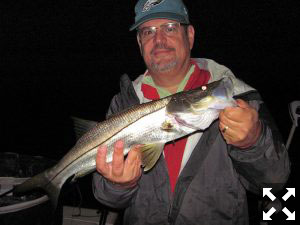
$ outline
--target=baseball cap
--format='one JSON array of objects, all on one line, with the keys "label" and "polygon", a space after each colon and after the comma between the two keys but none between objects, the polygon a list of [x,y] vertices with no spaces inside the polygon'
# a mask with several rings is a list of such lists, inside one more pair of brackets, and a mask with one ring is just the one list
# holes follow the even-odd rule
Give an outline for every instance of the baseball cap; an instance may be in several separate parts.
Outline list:
[{"label": "baseball cap", "polygon": [[169,19],[177,21],[184,24],[189,24],[189,20],[188,11],[182,0],[139,0],[136,5],[135,8],[135,23],[130,27],[130,31],[134,30],[136,28],[143,23],[153,19]]}]

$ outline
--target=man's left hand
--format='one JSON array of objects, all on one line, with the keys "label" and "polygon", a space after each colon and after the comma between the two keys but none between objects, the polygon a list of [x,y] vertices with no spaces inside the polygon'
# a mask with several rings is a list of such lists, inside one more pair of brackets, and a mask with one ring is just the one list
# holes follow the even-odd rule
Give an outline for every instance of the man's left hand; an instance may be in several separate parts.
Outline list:
[{"label": "man's left hand", "polygon": [[246,102],[238,98],[237,103],[238,107],[228,107],[221,111],[219,117],[220,120],[219,127],[222,134],[227,143],[240,148],[248,148],[254,145],[257,141],[260,135],[261,131],[261,123],[260,123],[257,110],[251,106]]}]

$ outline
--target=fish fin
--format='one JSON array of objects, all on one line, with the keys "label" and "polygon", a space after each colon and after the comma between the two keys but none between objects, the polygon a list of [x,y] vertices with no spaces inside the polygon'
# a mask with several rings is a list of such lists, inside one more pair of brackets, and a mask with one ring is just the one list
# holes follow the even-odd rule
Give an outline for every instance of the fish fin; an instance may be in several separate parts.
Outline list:
[{"label": "fish fin", "polygon": [[93,121],[80,118],[72,116],[71,117],[73,123],[73,127],[75,134],[77,140],[79,140],[82,135],[84,134],[96,125],[98,123],[95,121]]},{"label": "fish fin", "polygon": [[47,169],[46,171],[36,175],[30,178],[24,182],[18,185],[13,188],[13,193],[18,195],[41,188],[45,191],[50,199],[54,209],[55,209],[57,205],[58,199],[62,185],[61,184],[57,184],[56,185],[55,180],[50,181],[47,177]]},{"label": "fish fin", "polygon": [[80,178],[94,171],[95,170],[95,166],[94,165],[89,167],[88,167],[84,169],[81,171],[80,171],[74,175],[75,176],[71,179],[71,183],[76,182],[78,178]]},{"label": "fish fin", "polygon": [[61,189],[61,186],[58,186],[51,182],[46,186],[42,188],[46,191],[46,192],[48,196],[50,199],[51,203],[53,207],[53,209],[56,209],[58,202],[59,197]]},{"label": "fish fin", "polygon": [[151,169],[155,164],[158,160],[163,150],[165,143],[155,143],[151,144],[146,144],[144,145],[140,148],[142,156],[142,163],[144,167],[144,170],[145,172]]},{"label": "fish fin", "polygon": [[15,186],[13,190],[13,193],[16,194],[20,194],[28,192],[39,188],[43,188],[45,186],[50,182],[46,175],[46,171],[41,173],[40,173],[28,179],[22,183]]}]

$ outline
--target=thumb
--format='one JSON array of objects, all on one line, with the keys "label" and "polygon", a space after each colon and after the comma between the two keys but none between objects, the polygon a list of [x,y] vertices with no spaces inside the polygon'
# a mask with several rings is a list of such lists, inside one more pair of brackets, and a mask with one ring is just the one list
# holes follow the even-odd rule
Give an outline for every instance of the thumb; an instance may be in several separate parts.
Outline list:
[{"label": "thumb", "polygon": [[250,106],[247,102],[241,99],[237,99],[236,101],[237,105],[241,108],[249,108]]}]

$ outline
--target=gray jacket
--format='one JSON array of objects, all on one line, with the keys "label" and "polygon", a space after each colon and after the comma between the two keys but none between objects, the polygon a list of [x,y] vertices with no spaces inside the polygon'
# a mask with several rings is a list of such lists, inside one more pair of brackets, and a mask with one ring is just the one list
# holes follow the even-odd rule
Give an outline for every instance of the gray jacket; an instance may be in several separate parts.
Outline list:
[{"label": "gray jacket", "polygon": [[[187,163],[181,172],[176,185],[175,193],[171,194],[166,164],[163,155],[153,169],[143,175],[135,188],[123,189],[115,186],[95,171],[93,177],[93,189],[96,199],[107,206],[115,208],[125,208],[124,225],[156,225],[171,224],[178,225],[182,224],[189,225],[195,224],[208,225],[237,225],[248,224],[248,214],[246,190],[261,194],[263,187],[272,187],[273,191],[280,190],[287,180],[290,170],[290,166],[287,152],[282,142],[281,137],[257,91],[253,90],[234,97],[259,104],[259,115],[263,126],[262,133],[256,145],[245,151],[226,144],[218,128],[218,121],[214,122],[203,134],[192,153]],[[108,114],[112,114],[125,109],[132,105],[139,104],[139,100],[131,82],[127,76],[122,76],[121,81],[121,92],[112,99]]]}]

